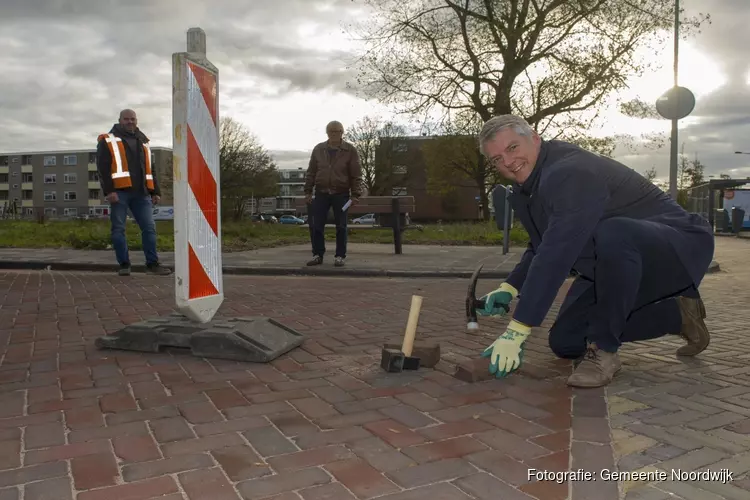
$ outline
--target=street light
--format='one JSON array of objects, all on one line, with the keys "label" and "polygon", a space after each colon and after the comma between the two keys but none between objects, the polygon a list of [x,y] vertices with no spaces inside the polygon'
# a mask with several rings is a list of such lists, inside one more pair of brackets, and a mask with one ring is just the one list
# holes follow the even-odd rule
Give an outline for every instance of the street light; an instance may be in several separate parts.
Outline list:
[{"label": "street light", "polygon": [[673,87],[667,90],[656,102],[656,109],[660,116],[671,121],[669,184],[669,193],[675,200],[677,197],[678,156],[678,121],[686,117],[693,111],[695,104],[695,95],[688,89],[678,85],[680,14],[679,0],[674,0],[674,80]]}]

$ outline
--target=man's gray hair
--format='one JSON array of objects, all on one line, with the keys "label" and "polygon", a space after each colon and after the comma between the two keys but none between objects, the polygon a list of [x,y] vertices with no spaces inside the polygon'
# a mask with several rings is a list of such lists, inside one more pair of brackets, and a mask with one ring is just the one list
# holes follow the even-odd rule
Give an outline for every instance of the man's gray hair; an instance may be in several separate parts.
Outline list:
[{"label": "man's gray hair", "polygon": [[343,131],[343,125],[340,121],[334,120],[332,121],[330,121],[326,126],[326,132],[328,132],[331,128],[336,127],[338,127],[342,129]]},{"label": "man's gray hair", "polygon": [[517,133],[524,136],[531,137],[534,131],[525,119],[519,116],[509,114],[496,116],[485,122],[479,135],[480,151],[484,155],[484,145],[491,140],[502,130],[510,127]]}]

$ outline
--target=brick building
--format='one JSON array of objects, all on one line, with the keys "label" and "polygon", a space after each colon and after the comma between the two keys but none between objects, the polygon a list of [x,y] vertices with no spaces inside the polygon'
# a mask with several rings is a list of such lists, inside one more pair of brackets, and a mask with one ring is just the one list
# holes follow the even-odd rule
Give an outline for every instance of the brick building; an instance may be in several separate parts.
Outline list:
[{"label": "brick building", "polygon": [[431,222],[437,221],[480,220],[479,190],[473,181],[466,179],[459,182],[451,193],[443,195],[432,193],[428,190],[427,170],[424,157],[423,146],[427,141],[434,140],[436,136],[406,136],[381,139],[380,143],[376,150],[376,158],[377,170],[381,178],[377,183],[386,188],[384,195],[402,195],[414,197],[416,212],[410,215],[413,221]]}]

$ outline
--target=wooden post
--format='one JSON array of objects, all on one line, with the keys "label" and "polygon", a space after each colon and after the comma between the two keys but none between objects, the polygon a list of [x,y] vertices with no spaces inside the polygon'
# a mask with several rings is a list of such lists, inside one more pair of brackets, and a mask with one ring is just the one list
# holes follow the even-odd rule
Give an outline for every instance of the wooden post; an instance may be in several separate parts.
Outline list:
[{"label": "wooden post", "polygon": [[400,201],[398,197],[392,197],[392,215],[393,219],[392,224],[394,239],[395,254],[399,255],[402,254],[401,226],[400,215]]}]

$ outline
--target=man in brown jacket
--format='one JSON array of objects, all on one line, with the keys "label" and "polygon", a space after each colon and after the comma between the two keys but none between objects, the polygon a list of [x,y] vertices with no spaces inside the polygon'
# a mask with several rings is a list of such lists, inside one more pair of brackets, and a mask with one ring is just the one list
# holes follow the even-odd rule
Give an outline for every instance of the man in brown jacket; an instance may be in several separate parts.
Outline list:
[{"label": "man in brown jacket", "polygon": [[[325,251],[324,231],[328,212],[332,207],[336,228],[336,249],[334,266],[343,267],[346,256],[347,234],[347,211],[342,208],[351,198],[352,206],[357,204],[362,192],[362,177],[360,160],[356,148],[351,144],[343,140],[344,127],[339,121],[332,121],[326,126],[327,140],[316,145],[312,152],[307,172],[304,191],[309,214],[308,222],[311,228],[312,249],[313,257],[306,265],[310,266],[322,264]],[[316,191],[313,199],[313,187]]]}]

